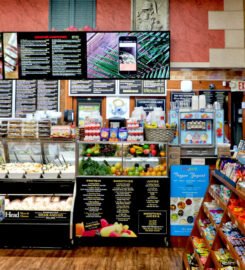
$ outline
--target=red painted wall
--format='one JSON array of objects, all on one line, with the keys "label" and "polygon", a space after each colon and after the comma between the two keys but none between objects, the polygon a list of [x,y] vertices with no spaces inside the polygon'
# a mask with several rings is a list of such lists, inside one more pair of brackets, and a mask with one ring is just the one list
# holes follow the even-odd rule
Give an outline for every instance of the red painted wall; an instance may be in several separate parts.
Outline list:
[{"label": "red painted wall", "polygon": [[170,20],[171,42],[171,61],[176,62],[209,62],[209,48],[224,48],[224,30],[208,30],[208,11],[220,11],[224,10],[224,5],[223,0],[215,0],[217,1],[209,0],[170,0]]},{"label": "red painted wall", "polygon": [[[208,10],[223,10],[224,6],[224,0],[170,0],[170,20],[171,42],[171,61],[176,62],[209,62],[209,48],[224,48],[224,31],[220,30],[208,30]],[[48,31],[49,0],[1,0],[0,11],[0,31]],[[131,0],[97,0],[96,15],[97,30],[131,30]]]},{"label": "red painted wall", "polygon": [[49,4],[49,0],[0,0],[0,32],[26,31],[48,31],[48,20]]},{"label": "red painted wall", "polygon": [[96,15],[96,21],[97,29],[105,31],[109,30],[114,31],[123,30],[127,31],[131,29],[131,0],[97,0]]}]

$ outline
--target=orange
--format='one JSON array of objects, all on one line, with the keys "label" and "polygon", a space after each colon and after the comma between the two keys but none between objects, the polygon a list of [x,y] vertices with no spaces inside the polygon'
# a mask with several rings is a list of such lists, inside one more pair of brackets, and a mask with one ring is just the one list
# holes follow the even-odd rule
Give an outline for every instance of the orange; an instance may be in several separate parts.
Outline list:
[{"label": "orange", "polygon": [[134,147],[131,147],[129,150],[129,151],[131,154],[135,154],[136,150]]},{"label": "orange", "polygon": [[152,176],[156,176],[157,175],[155,171],[154,171],[149,174]]},{"label": "orange", "polygon": [[165,157],[166,155],[167,154],[163,151],[159,151],[161,152],[159,153],[161,157]]},{"label": "orange", "polygon": [[161,172],[159,170],[157,173],[157,176],[161,176]]},{"label": "orange", "polygon": [[148,170],[148,172],[153,172],[153,168],[151,167],[149,167]]}]

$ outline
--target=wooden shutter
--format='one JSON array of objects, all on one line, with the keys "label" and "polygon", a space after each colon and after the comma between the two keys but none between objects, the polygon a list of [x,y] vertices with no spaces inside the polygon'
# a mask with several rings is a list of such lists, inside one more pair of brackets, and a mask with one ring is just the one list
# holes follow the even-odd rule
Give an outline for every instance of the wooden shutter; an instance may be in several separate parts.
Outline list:
[{"label": "wooden shutter", "polygon": [[49,29],[55,28],[57,30],[63,30],[70,26],[74,26],[78,28],[82,28],[83,26],[88,25],[95,28],[96,22],[95,18],[96,14],[96,0],[50,0],[49,24]]}]

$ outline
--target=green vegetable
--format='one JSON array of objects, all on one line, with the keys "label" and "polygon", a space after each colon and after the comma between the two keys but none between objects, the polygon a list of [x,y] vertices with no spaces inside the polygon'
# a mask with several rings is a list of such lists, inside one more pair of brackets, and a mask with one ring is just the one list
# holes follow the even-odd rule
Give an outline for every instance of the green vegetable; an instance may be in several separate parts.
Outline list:
[{"label": "green vegetable", "polygon": [[105,161],[101,164],[93,160],[89,157],[88,159],[84,159],[84,158],[80,161],[79,168],[79,175],[109,175],[111,174],[111,170],[109,164],[104,160]]}]

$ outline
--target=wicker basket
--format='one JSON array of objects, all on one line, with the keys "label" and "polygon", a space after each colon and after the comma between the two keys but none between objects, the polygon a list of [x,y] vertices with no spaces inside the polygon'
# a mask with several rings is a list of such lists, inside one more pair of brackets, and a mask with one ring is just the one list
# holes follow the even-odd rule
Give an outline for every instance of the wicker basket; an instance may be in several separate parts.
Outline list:
[{"label": "wicker basket", "polygon": [[145,128],[145,138],[147,141],[164,142],[171,142],[173,139],[175,135],[176,129],[168,128]]}]

